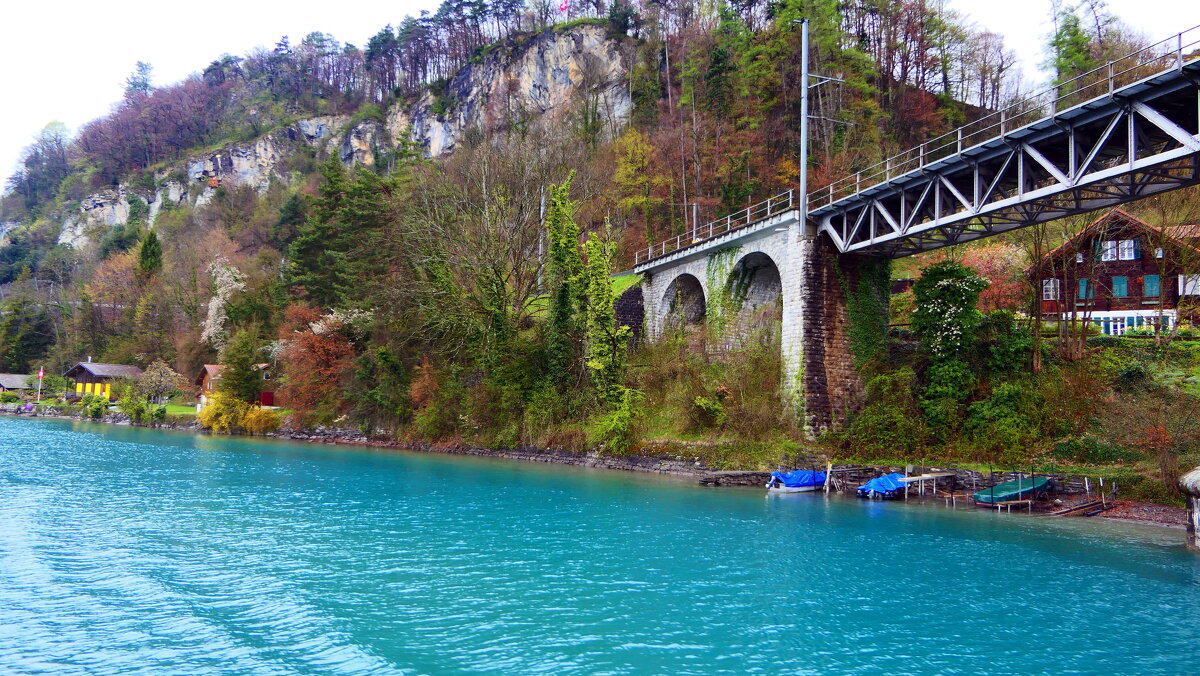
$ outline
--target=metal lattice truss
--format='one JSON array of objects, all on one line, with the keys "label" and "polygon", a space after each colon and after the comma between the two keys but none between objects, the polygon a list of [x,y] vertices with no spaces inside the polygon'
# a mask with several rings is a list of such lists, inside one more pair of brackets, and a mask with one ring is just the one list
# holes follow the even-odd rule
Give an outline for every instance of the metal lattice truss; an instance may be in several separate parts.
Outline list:
[{"label": "metal lattice truss", "polygon": [[810,211],[810,218],[833,239],[840,251],[890,257],[900,257],[980,238],[1078,213],[1115,206],[1161,192],[1200,183],[1200,60],[1196,60],[1023,127]]}]

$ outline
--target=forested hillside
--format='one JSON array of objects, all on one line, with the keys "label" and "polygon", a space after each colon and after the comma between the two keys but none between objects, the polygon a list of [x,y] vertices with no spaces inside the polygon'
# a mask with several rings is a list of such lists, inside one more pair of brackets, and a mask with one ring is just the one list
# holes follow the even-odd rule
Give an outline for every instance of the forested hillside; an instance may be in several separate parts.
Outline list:
[{"label": "forested hillside", "polygon": [[[53,123],[40,133],[6,188],[2,204],[0,371],[59,370],[84,358],[145,366],[160,361],[189,376],[205,364],[270,364],[278,375],[281,402],[297,424],[335,423],[438,440],[461,438],[492,444],[544,443],[621,449],[645,439],[747,438],[763,443],[797,436],[779,395],[778,339],[769,327],[733,351],[696,349],[703,336],[683,336],[627,354],[627,334],[613,323],[613,299],[631,279],[608,280],[638,248],[797,185],[799,170],[799,18],[811,20],[813,71],[835,78],[812,90],[810,182],[818,187],[1029,93],[1000,37],[966,23],[939,3],[909,0],[570,3],[447,0],[437,11],[388,24],[360,48],[319,32],[241,56],[221,55],[184,82],[156,85],[151,65],[138,63],[112,113],[72,133]],[[1047,45],[1048,63],[1061,82],[1139,42],[1096,0],[1060,10]],[[1016,257],[994,280],[1016,289]]]}]

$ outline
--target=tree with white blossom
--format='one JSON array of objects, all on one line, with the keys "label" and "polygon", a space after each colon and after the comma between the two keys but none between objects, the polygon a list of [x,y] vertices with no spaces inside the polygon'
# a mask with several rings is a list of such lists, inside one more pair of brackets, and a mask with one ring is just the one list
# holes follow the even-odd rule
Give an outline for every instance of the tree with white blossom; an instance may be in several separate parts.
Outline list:
[{"label": "tree with white blossom", "polygon": [[210,264],[208,269],[213,281],[213,295],[209,301],[207,314],[202,324],[201,340],[219,351],[223,350],[228,339],[227,314],[227,306],[232,296],[245,288],[244,275],[223,256],[218,256]]}]

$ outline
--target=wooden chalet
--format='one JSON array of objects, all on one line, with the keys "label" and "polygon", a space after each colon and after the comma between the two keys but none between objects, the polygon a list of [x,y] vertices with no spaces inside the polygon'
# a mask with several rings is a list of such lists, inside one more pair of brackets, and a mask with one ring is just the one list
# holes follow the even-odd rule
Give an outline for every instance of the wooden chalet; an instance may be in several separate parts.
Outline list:
[{"label": "wooden chalet", "polygon": [[87,361],[78,363],[62,375],[75,382],[75,395],[80,397],[86,394],[100,394],[112,400],[115,396],[111,386],[113,381],[125,379],[130,380],[136,379],[142,374],[142,370],[136,366],[101,363]]},{"label": "wooden chalet", "polygon": [[13,392],[22,393],[30,389],[29,380],[30,376],[26,374],[20,374],[0,373],[0,392]]},{"label": "wooden chalet", "polygon": [[1158,229],[1121,210],[1112,210],[1048,254],[1028,270],[1029,276],[1041,279],[1041,313],[1044,318],[1059,317],[1093,322],[1106,334],[1120,335],[1135,327],[1161,326],[1163,330],[1170,330],[1179,319],[1180,311],[1190,304],[1200,304],[1200,226],[1180,226]]},{"label": "wooden chalet", "polygon": [[[197,389],[197,396],[201,406],[205,404],[207,399],[215,389],[221,373],[226,367],[218,364],[204,364],[193,381]],[[265,363],[255,365],[263,373],[263,387],[259,393],[255,403],[264,406],[274,406],[274,393],[272,383],[270,365]]]}]

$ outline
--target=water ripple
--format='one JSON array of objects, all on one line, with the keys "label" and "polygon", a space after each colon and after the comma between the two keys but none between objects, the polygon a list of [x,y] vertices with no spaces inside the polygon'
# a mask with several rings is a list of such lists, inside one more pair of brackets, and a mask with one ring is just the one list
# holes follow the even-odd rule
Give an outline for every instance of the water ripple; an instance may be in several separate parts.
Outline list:
[{"label": "water ripple", "polygon": [[857,673],[1186,673],[1200,656],[1200,564],[1176,544],[1180,534],[1079,520],[1057,522],[910,506],[821,499],[766,500],[756,491],[713,491],[673,482],[605,472],[464,458],[309,447],[55,422],[0,419],[0,672],[115,674],[356,674],[541,673],[566,674]]}]

